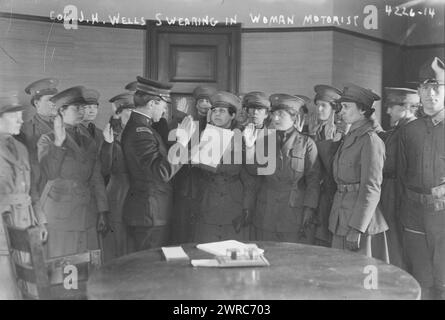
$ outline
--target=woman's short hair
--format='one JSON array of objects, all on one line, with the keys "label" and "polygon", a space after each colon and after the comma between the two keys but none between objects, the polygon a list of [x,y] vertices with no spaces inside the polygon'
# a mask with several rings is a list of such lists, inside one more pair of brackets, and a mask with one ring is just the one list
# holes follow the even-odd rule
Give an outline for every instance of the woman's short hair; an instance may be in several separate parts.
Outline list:
[{"label": "woman's short hair", "polygon": [[365,118],[369,119],[375,111],[375,109],[364,104],[359,102],[355,102],[356,105],[359,110],[364,111],[364,114]]}]

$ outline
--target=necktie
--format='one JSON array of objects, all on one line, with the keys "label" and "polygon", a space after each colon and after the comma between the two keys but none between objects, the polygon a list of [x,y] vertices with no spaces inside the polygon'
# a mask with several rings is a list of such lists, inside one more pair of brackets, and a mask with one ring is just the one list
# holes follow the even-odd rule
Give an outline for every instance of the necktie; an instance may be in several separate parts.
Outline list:
[{"label": "necktie", "polygon": [[79,145],[77,146],[81,146],[81,137],[80,128],[77,126],[76,125],[73,129],[74,137],[75,142]]},{"label": "necktie", "polygon": [[89,123],[88,126],[88,130],[90,134],[94,139],[95,137],[95,127],[94,123]]},{"label": "necktie", "polygon": [[277,131],[278,141],[279,148],[281,149],[284,143],[285,139],[285,132],[283,131]]}]

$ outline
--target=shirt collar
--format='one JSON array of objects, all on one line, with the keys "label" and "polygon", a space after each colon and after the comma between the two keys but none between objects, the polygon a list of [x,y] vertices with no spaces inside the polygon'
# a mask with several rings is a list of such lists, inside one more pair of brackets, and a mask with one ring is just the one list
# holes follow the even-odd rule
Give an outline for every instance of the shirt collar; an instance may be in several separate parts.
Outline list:
[{"label": "shirt collar", "polygon": [[351,127],[349,131],[349,133],[351,133],[352,135],[353,131],[354,131],[366,124],[369,120],[365,118],[366,119],[364,119],[357,121],[351,125]]},{"label": "shirt collar", "polygon": [[52,123],[54,118],[55,117],[53,117],[42,115],[38,113],[36,113],[36,117],[40,118],[42,120],[47,123]]},{"label": "shirt collar", "polygon": [[151,122],[152,118],[145,114],[137,110],[133,110],[132,112],[137,113],[141,115],[142,115],[147,118],[148,118]]},{"label": "shirt collar", "polygon": [[141,124],[150,126],[154,123],[153,122],[152,118],[141,112],[136,110],[133,110],[132,112],[132,116],[135,120]]},{"label": "shirt collar", "polygon": [[445,109],[442,109],[440,112],[435,115],[431,117],[430,117],[434,127],[443,121],[444,121],[445,113]]}]

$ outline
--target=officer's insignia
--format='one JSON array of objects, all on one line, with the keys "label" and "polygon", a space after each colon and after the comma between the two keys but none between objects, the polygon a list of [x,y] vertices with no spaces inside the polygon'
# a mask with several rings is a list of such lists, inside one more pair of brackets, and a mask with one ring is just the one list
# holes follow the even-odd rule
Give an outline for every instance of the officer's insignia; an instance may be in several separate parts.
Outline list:
[{"label": "officer's insignia", "polygon": [[136,132],[147,132],[151,134],[153,134],[151,130],[149,128],[145,127],[137,127],[136,130]]}]

